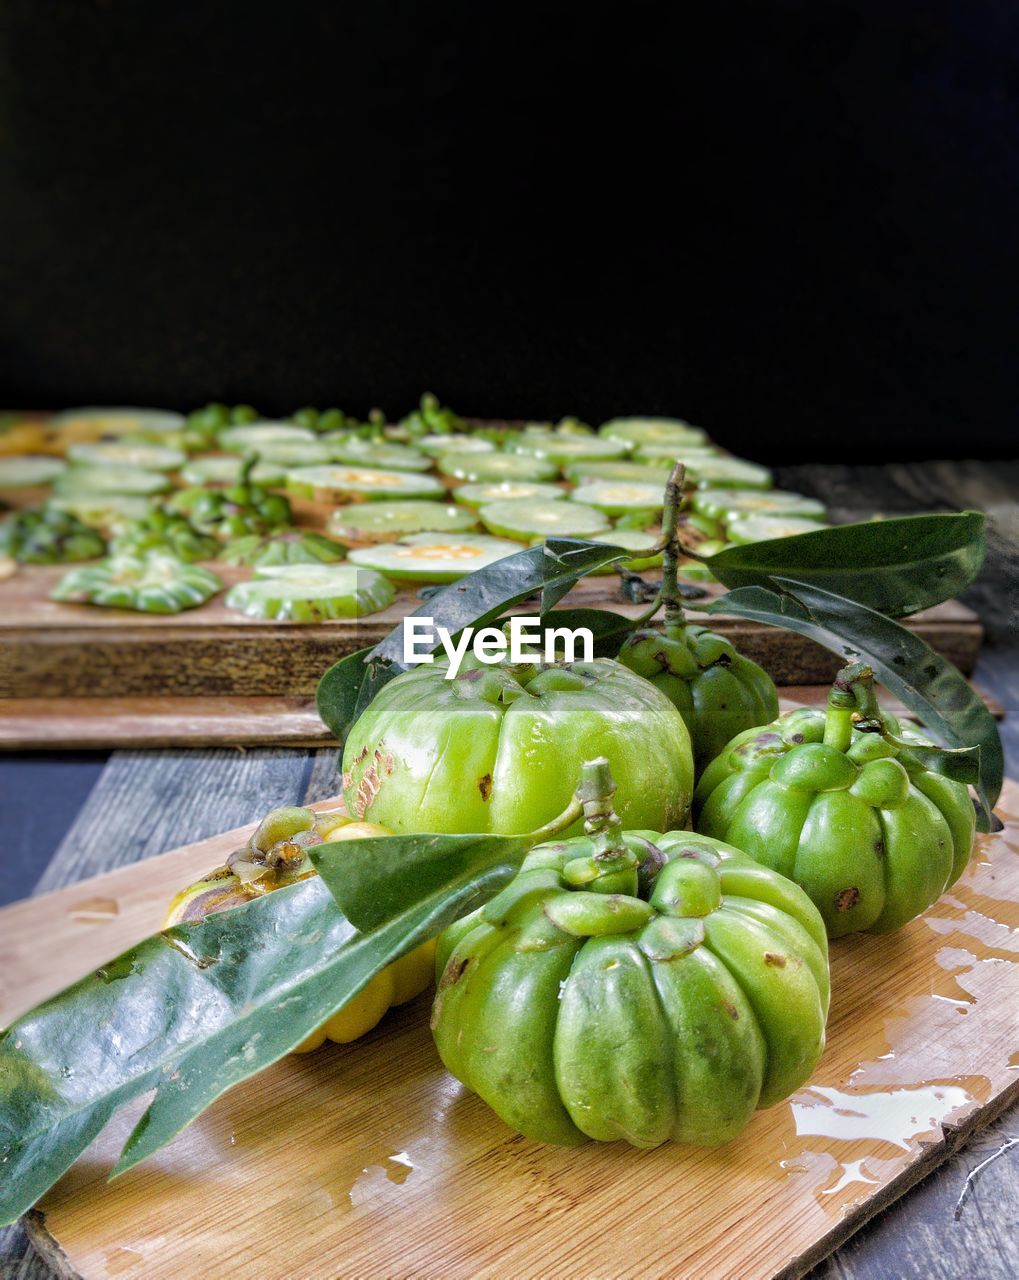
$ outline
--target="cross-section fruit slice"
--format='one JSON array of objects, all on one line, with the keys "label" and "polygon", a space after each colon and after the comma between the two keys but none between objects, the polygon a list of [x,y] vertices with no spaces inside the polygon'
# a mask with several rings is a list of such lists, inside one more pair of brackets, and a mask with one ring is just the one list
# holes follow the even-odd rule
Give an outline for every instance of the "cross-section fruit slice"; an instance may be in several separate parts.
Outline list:
[{"label": "cross-section fruit slice", "polygon": [[59,458],[47,456],[20,455],[0,458],[0,490],[49,485],[65,470],[66,464]]},{"label": "cross-section fruit slice", "polygon": [[163,473],[128,467],[104,466],[71,466],[56,479],[54,486],[56,492],[63,495],[110,494],[122,494],[140,496],[149,496],[166,492],[173,486]]},{"label": "cross-section fruit slice", "polygon": [[817,532],[825,526],[814,520],[794,517],[749,515],[735,518],[728,524],[727,533],[731,542],[745,544],[787,537],[807,533]]},{"label": "cross-section fruit slice", "polygon": [[381,543],[397,541],[409,534],[428,532],[459,533],[477,529],[477,518],[473,513],[455,505],[429,500],[402,499],[342,506],[331,514],[327,522],[328,532],[347,544]]},{"label": "cross-section fruit slice", "polygon": [[55,600],[162,614],[173,614],[201,605],[223,588],[223,582],[209,570],[157,552],[151,552],[143,556],[112,556],[99,564],[72,570],[61,579],[52,593]]},{"label": "cross-section fruit slice", "polygon": [[68,448],[67,455],[72,462],[89,466],[138,468],[149,471],[165,472],[178,470],[187,460],[186,453],[178,449],[151,443],[128,443],[119,442],[74,443]]},{"label": "cross-section fruit slice", "polygon": [[660,484],[664,492],[664,486],[669,477],[670,469],[667,462],[645,464],[623,460],[611,461],[584,461],[571,464],[564,469],[567,478],[578,485],[594,480]]},{"label": "cross-section fruit slice", "polygon": [[[235,485],[239,482],[245,459],[238,454],[197,458],[187,463],[181,470],[181,478],[188,486],[222,485]],[[267,462],[260,456],[250,475],[251,482],[267,488],[282,487],[285,483],[287,467],[279,463]]]},{"label": "cross-section fruit slice", "polygon": [[502,501],[552,501],[566,499],[566,490],[554,484],[543,482],[521,481],[498,481],[494,482],[461,485],[454,492],[456,501],[472,508],[476,509],[488,503]]},{"label": "cross-section fruit slice", "polygon": [[48,422],[48,426],[58,428],[62,436],[69,441],[94,441],[106,436],[115,436],[142,431],[175,431],[185,427],[185,418],[181,414],[169,411],[130,407],[87,407],[68,410],[54,415]]},{"label": "cross-section fruit slice", "polygon": [[392,603],[396,593],[393,587],[380,573],[346,564],[313,566],[292,564],[260,567],[254,579],[234,586],[226,597],[226,604],[248,616],[302,623],[308,623],[363,616],[378,612]]},{"label": "cross-section fruit slice", "polygon": [[100,494],[56,495],[49,499],[47,505],[53,509],[69,512],[88,525],[106,532],[118,531],[130,524],[147,518],[154,508],[154,501],[148,498],[128,495]]},{"label": "cross-section fruit slice", "polygon": [[607,517],[601,512],[577,502],[520,500],[493,502],[480,508],[479,516],[483,524],[494,534],[529,542],[536,537],[571,537],[586,538],[602,532],[610,525]]},{"label": "cross-section fruit slice", "polygon": [[258,422],[226,427],[218,433],[218,444],[224,449],[243,452],[260,452],[266,445],[277,444],[313,443],[317,438],[315,432],[308,428],[291,423],[262,421]]},{"label": "cross-section fruit slice", "polygon": [[445,496],[445,489],[441,482],[432,476],[403,471],[375,469],[366,467],[334,465],[296,468],[289,471],[287,477],[287,490],[296,495],[321,501],[370,500],[388,498],[424,498]]},{"label": "cross-section fruit slice", "polygon": [[599,459],[603,460],[622,457],[628,452],[629,446],[626,442],[589,435],[534,431],[522,433],[512,444],[512,448],[516,453],[528,454],[547,459],[561,467],[579,459]]},{"label": "cross-section fruit slice", "polygon": [[651,418],[629,417],[610,420],[599,427],[599,435],[605,438],[619,440],[638,447],[646,445],[675,444],[691,445],[705,442],[708,438],[703,430],[681,420],[662,418]]},{"label": "cross-section fruit slice", "polygon": [[348,433],[337,433],[322,438],[330,453],[330,461],[372,468],[416,472],[430,471],[433,462],[415,448],[405,445],[363,439]]},{"label": "cross-section fruit slice", "polygon": [[469,573],[519,551],[519,544],[507,540],[481,535],[464,534],[443,536],[431,532],[407,536],[401,542],[360,548],[351,551],[349,557],[351,562],[363,567],[378,570],[394,580],[439,583],[452,582]]},{"label": "cross-section fruit slice", "polygon": [[438,457],[454,453],[463,454],[470,453],[477,454],[494,452],[496,447],[492,441],[480,436],[460,432],[458,433],[425,435],[414,442],[416,447],[431,457]]},{"label": "cross-section fruit slice", "polygon": [[728,521],[740,517],[753,515],[791,517],[807,519],[823,520],[826,514],[825,505],[818,500],[804,495],[777,490],[760,491],[736,489],[708,489],[695,492],[692,498],[692,508],[699,513],[717,520]]},{"label": "cross-section fruit slice", "polygon": [[722,456],[715,447],[708,445],[691,445],[676,443],[658,443],[639,446],[632,455],[635,461],[647,463],[660,463],[670,466],[677,461],[682,461],[688,466],[705,459]]},{"label": "cross-section fruit slice", "polygon": [[[640,572],[662,565],[662,553],[655,550],[660,534],[620,529],[614,529],[591,540],[617,546],[634,553],[631,559],[621,562],[621,567],[634,572]],[[607,574],[615,571],[616,566],[608,566],[595,573]]]},{"label": "cross-section fruit slice", "polygon": [[771,473],[765,468],[743,459],[727,456],[691,458],[687,466],[687,480],[702,487],[721,486],[748,488],[769,488],[772,483]]},{"label": "cross-section fruit slice", "polygon": [[571,495],[573,501],[586,504],[609,515],[616,516],[626,515],[636,511],[656,511],[662,508],[664,500],[664,483],[667,473],[660,484],[632,482],[596,481],[578,486]]},{"label": "cross-section fruit slice", "polygon": [[461,453],[445,454],[438,459],[437,468],[440,473],[473,483],[495,482],[506,480],[546,481],[556,478],[558,474],[558,465],[548,459],[529,454],[495,452],[491,453]]}]

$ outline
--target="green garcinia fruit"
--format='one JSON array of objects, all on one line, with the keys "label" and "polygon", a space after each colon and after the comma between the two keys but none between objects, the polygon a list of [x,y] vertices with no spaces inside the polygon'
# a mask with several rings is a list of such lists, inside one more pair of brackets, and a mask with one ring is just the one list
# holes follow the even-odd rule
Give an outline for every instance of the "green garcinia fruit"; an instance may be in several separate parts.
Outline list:
[{"label": "green garcinia fruit", "polygon": [[189,562],[215,558],[219,552],[219,544],[216,539],[200,531],[184,516],[166,509],[157,509],[146,514],[144,518],[123,527],[115,535],[110,545],[111,554],[138,556],[150,551],[160,551],[184,561]]},{"label": "green garcinia fruit", "polygon": [[302,623],[310,623],[363,616],[381,611],[394,601],[395,591],[389,582],[379,574],[347,564],[285,564],[259,567],[255,579],[237,584],[228,593],[224,603],[248,616]]},{"label": "green garcinia fruit", "polygon": [[239,482],[226,489],[191,488],[177,491],[168,502],[169,509],[184,514],[199,530],[224,539],[236,538],[249,534],[263,534],[292,524],[293,515],[289,500],[282,495],[270,493],[251,479],[258,455],[252,454],[242,464]]},{"label": "green garcinia fruit", "polygon": [[623,644],[618,659],[636,673],[651,681],[678,709],[689,731],[698,775],[736,734],[774,719],[779,712],[775,684],[762,668],[738,652],[730,641],[703,626],[687,624],[681,617],[667,618],[663,630],[643,629],[632,633]]},{"label": "green garcinia fruit", "polygon": [[54,564],[94,559],[103,555],[106,549],[105,539],[92,528],[78,519],[73,514],[48,507],[37,510],[28,509],[12,513],[0,520],[0,554],[26,564]]},{"label": "green garcinia fruit", "polygon": [[451,680],[446,659],[418,666],[385,684],[349,732],[342,760],[344,799],[350,813],[398,832],[420,831],[530,833],[561,813],[571,799],[580,763],[601,756],[608,758],[616,784],[617,811],[628,826],[670,829],[686,822],[693,772],[689,738],[680,714],[662,693],[619,663],[602,658],[587,662],[485,665],[469,654]]},{"label": "green garcinia fruit", "polygon": [[671,1140],[710,1147],[731,1140],[746,1126],[756,1109],[774,1105],[806,1082],[823,1052],[829,996],[827,944],[822,920],[804,892],[730,846],[685,831],[623,830],[615,827],[540,846],[529,852],[518,875],[492,901],[440,934],[437,947],[438,988],[431,1019],[436,1046],[448,1070],[487,1103],[511,1128],[534,1140],[568,1146],[592,1139],[649,1148]]},{"label": "green garcinia fruit", "polygon": [[64,575],[51,594],[53,600],[163,614],[174,614],[203,604],[224,587],[222,581],[209,570],[158,552],[150,552],[142,556],[113,556],[97,564],[72,570]]},{"label": "green garcinia fruit", "polygon": [[265,535],[250,535],[230,541],[222,551],[221,557],[225,563],[238,565],[267,566],[305,564],[329,564],[343,560],[346,554],[345,547],[317,532],[304,530],[292,530]]},{"label": "green garcinia fruit", "polygon": [[696,826],[703,833],[734,843],[759,862],[789,876],[805,889],[824,918],[830,938],[859,930],[883,934],[898,928],[930,906],[964,872],[971,854],[975,828],[975,812],[966,786],[926,767],[929,739],[899,724],[876,705],[870,668],[858,663],[841,671],[829,696],[827,710],[802,708],[734,738],[703,773],[695,797]]}]

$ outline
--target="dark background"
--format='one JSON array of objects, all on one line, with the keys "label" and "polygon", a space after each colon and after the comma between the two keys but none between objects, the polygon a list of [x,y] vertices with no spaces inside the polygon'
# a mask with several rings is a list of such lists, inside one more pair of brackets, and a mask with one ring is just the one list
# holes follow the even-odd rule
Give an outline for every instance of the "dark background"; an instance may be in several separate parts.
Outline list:
[{"label": "dark background", "polygon": [[115,402],[190,407],[211,398],[250,400],[268,415],[333,402],[359,415],[376,403],[399,415],[428,387],[465,414],[551,418],[570,411],[595,422],[617,413],[672,413],[702,424],[731,449],[768,460],[1014,454],[1017,378],[1015,241],[1019,224],[1019,6],[1013,3],[773,3],[485,4],[451,0],[257,3],[3,0],[0,24],[0,404],[25,407]]}]

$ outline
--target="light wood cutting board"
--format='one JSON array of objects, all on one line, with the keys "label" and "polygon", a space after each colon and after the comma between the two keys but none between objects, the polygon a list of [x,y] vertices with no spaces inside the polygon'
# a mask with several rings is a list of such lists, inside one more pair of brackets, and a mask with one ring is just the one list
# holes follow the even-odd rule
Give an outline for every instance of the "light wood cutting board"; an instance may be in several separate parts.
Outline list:
[{"label": "light wood cutting board", "polygon": [[[715,1151],[667,1145],[650,1152],[592,1143],[578,1149],[544,1148],[516,1136],[442,1070],[427,1031],[428,998],[391,1014],[377,1031],[359,1044],[283,1061],[224,1097],[173,1144],[111,1185],[105,1178],[142,1105],[122,1113],[42,1203],[30,1226],[35,1238],[63,1273],[95,1280],[123,1276],[159,1280],[204,1275],[259,1280],[499,1277],[695,1277],[700,1280],[798,1275],[936,1165],[1019,1094],[1019,784],[1008,783],[1003,799],[1004,831],[981,839],[964,879],[923,916],[890,938],[848,938],[833,945],[833,1000],[827,1052],[810,1082],[792,1098],[757,1116],[741,1138]],[[247,828],[0,910],[0,1024],[156,928],[172,889],[223,858]]]}]

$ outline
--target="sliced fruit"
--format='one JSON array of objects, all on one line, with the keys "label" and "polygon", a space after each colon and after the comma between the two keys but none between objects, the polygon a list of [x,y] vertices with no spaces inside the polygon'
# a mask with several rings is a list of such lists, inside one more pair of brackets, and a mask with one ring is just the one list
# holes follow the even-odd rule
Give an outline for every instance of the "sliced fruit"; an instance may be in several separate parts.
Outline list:
[{"label": "sliced fruit", "polygon": [[315,432],[307,428],[292,423],[259,421],[257,422],[231,426],[220,430],[217,437],[220,447],[231,451],[250,452],[261,452],[267,444],[278,444],[313,443],[317,438]]},{"label": "sliced fruit", "polygon": [[233,540],[222,550],[222,559],[227,563],[262,567],[319,564],[331,564],[344,560],[346,553],[345,548],[338,543],[316,532],[296,530],[262,536],[250,535]]},{"label": "sliced fruit", "polygon": [[360,566],[377,570],[394,580],[439,583],[452,582],[469,573],[519,551],[519,544],[499,538],[467,534],[443,536],[429,533],[406,536],[401,542],[354,549],[349,554],[350,561]]},{"label": "sliced fruit", "polygon": [[66,465],[60,458],[36,455],[17,455],[0,458],[0,489],[11,489],[49,485],[66,469]]},{"label": "sliced fruit", "polygon": [[602,512],[578,502],[520,500],[496,502],[484,505],[478,513],[483,524],[494,534],[525,541],[538,537],[572,537],[585,538],[604,531],[610,522]]},{"label": "sliced fruit", "polygon": [[665,443],[663,444],[648,444],[637,447],[632,455],[636,461],[656,463],[660,462],[671,466],[677,461],[682,461],[688,465],[704,459],[721,456],[715,446],[705,445],[690,445],[678,443]]},{"label": "sliced fruit", "polygon": [[91,527],[107,532],[116,532],[137,521],[143,520],[154,510],[154,501],[144,497],[114,494],[83,494],[79,495],[55,495],[48,500],[47,506],[56,510],[69,512]]},{"label": "sliced fruit", "polygon": [[296,495],[321,501],[340,502],[347,500],[359,501],[399,497],[412,498],[444,497],[446,492],[442,483],[433,477],[404,471],[385,470],[354,466],[331,465],[291,469],[287,475],[287,490]]},{"label": "sliced fruit", "polygon": [[385,609],[395,599],[395,590],[389,581],[379,573],[347,564],[326,566],[322,565],[288,564],[260,568],[255,579],[235,585],[227,595],[224,603],[248,616],[305,623],[363,616]]},{"label": "sliced fruit", "polygon": [[438,457],[452,453],[487,453],[494,452],[496,447],[492,441],[479,436],[460,432],[446,435],[427,435],[415,440],[416,447],[431,457]]},{"label": "sliced fruit", "polygon": [[184,415],[170,411],[130,407],[89,407],[66,410],[49,418],[48,425],[59,429],[67,441],[94,441],[106,436],[117,436],[129,433],[179,430],[185,426]]},{"label": "sliced fruit", "polygon": [[333,452],[329,446],[320,440],[309,441],[274,441],[270,440],[247,452],[256,454],[260,463],[287,468],[302,466],[321,465],[333,461]]},{"label": "sliced fruit", "polygon": [[603,424],[599,429],[599,435],[605,438],[619,440],[635,446],[671,444],[694,444],[706,442],[707,436],[703,430],[682,420],[659,418],[626,417],[613,419]]},{"label": "sliced fruit", "polygon": [[474,514],[457,506],[436,501],[405,499],[343,506],[331,513],[327,523],[328,531],[344,543],[357,544],[394,542],[409,534],[425,532],[467,532],[477,528],[477,519]]},{"label": "sliced fruit", "polygon": [[566,490],[554,484],[543,482],[517,481],[503,481],[475,484],[463,484],[453,492],[457,502],[476,509],[490,502],[531,500],[552,501],[566,498]]},{"label": "sliced fruit", "polygon": [[440,473],[473,483],[494,482],[506,480],[547,481],[558,476],[558,465],[551,460],[527,453],[495,452],[491,453],[463,453],[445,454],[438,459],[437,468]]},{"label": "sliced fruit", "polygon": [[599,480],[641,483],[658,483],[663,489],[669,475],[669,466],[667,462],[645,464],[623,460],[616,461],[583,461],[572,464],[564,469],[567,478],[578,485],[590,480]]},{"label": "sliced fruit", "polygon": [[151,443],[99,442],[72,444],[67,451],[68,458],[75,463],[93,466],[107,466],[137,468],[149,471],[163,472],[178,470],[187,460],[186,453],[178,449]]},{"label": "sliced fruit", "polygon": [[826,509],[823,503],[804,495],[777,490],[759,491],[735,489],[706,489],[694,492],[691,502],[694,511],[702,515],[716,520],[727,521],[747,515],[792,516],[804,519],[824,520]]},{"label": "sliced fruit", "polygon": [[[181,478],[188,486],[221,485],[233,485],[239,482],[244,459],[240,454],[204,457],[191,460],[181,469]],[[264,461],[261,456],[251,472],[251,482],[268,488],[281,487],[285,484],[287,467],[277,463]]]},{"label": "sliced fruit", "polygon": [[112,556],[98,564],[72,570],[61,579],[50,596],[55,600],[162,614],[173,614],[201,605],[222,589],[224,583],[209,570],[157,552],[151,552],[144,556]]},{"label": "sliced fruit", "polygon": [[[662,565],[662,553],[654,550],[661,535],[657,532],[651,533],[621,529],[615,529],[592,539],[592,541],[618,546],[635,553],[631,559],[621,562],[621,567],[633,572],[640,572]],[[617,566],[608,566],[595,573],[606,574],[614,572]]]},{"label": "sliced fruit", "polygon": [[517,438],[510,447],[516,452],[546,458],[561,467],[581,459],[598,459],[602,460],[624,457],[630,446],[624,441],[612,440],[591,435],[554,432],[528,431]]},{"label": "sliced fruit", "polygon": [[67,468],[54,482],[55,491],[61,495],[114,494],[149,496],[166,492],[173,486],[164,474],[130,467],[102,466],[73,466]]},{"label": "sliced fruit", "polygon": [[358,466],[416,472],[429,471],[432,465],[431,460],[416,449],[410,446],[358,438],[347,433],[322,437],[330,455],[328,460]]},{"label": "sliced fruit", "polygon": [[218,555],[219,545],[215,539],[194,527],[186,517],[164,508],[149,512],[144,519],[127,525],[117,532],[110,545],[112,555],[128,555],[137,557],[151,551],[158,551],[186,562],[213,559]]},{"label": "sliced fruit", "polygon": [[756,515],[749,515],[736,518],[729,523],[727,533],[732,543],[743,544],[781,538],[819,531],[824,526],[816,521],[804,518]]},{"label": "sliced fruit", "polygon": [[687,467],[688,482],[704,487],[770,488],[772,482],[771,474],[766,468],[745,460],[727,456],[691,458]]},{"label": "sliced fruit", "polygon": [[579,485],[570,496],[573,501],[586,504],[609,515],[620,516],[637,511],[656,511],[662,508],[664,501],[664,483],[657,483],[597,481]]}]

